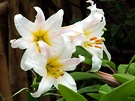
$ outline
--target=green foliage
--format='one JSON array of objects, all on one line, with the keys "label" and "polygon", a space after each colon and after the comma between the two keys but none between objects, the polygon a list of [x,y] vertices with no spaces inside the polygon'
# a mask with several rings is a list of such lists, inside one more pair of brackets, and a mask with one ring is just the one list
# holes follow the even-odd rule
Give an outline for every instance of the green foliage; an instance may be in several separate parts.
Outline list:
[{"label": "green foliage", "polygon": [[122,83],[124,83],[130,80],[135,79],[135,76],[128,74],[120,73],[115,74],[113,75],[116,80]]},{"label": "green foliage", "polygon": [[66,100],[67,101],[86,101],[88,100],[84,98],[86,97],[84,97],[78,93],[77,93],[63,85],[59,84],[58,87],[59,90],[61,94]]},{"label": "green foliage", "polygon": [[98,92],[98,91],[101,86],[102,85],[94,85],[90,86],[84,87],[78,90],[78,93],[82,93],[80,94],[84,93],[97,92]]},{"label": "green foliage", "polygon": [[69,74],[74,78],[75,81],[83,80],[95,78],[93,79],[102,79],[100,77],[95,74],[90,73],[86,72],[74,72]]},{"label": "green foliage", "polygon": [[100,99],[103,95],[104,95],[112,91],[112,89],[106,84],[102,86],[99,90],[99,95],[98,93]]},{"label": "green foliage", "polygon": [[5,101],[5,100],[2,94],[1,93],[0,91],[0,100]]},{"label": "green foliage", "polygon": [[116,69],[116,65],[111,61],[107,60],[102,60],[102,66],[107,67],[114,69]]},{"label": "green foliage", "polygon": [[91,61],[92,55],[81,46],[77,46],[76,49],[76,50],[73,54],[73,56],[78,57],[80,55],[84,56],[85,58],[85,59],[84,63],[90,65],[92,64],[92,59]]},{"label": "green foliage", "polygon": [[131,95],[134,90],[135,86],[135,79],[128,81],[123,84],[120,86],[114,89],[108,93],[101,97],[100,101],[128,101],[128,97]]},{"label": "green foliage", "polygon": [[38,101],[38,99],[32,97],[29,91],[27,90],[26,89],[26,93],[28,101]]},{"label": "green foliage", "polygon": [[135,8],[134,8],[130,10],[131,11],[127,13],[127,18],[131,18],[135,16]]}]

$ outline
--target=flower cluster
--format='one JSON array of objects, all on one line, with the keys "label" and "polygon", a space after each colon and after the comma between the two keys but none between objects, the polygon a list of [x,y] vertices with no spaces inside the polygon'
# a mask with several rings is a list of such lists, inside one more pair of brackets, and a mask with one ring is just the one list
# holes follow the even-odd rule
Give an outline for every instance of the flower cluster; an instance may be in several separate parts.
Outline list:
[{"label": "flower cluster", "polygon": [[21,68],[25,71],[32,69],[39,75],[42,77],[37,90],[35,93],[30,93],[34,97],[38,97],[42,94],[50,89],[53,85],[57,88],[58,88],[58,84],[62,84],[70,88],[75,91],[77,91],[77,89],[76,84],[74,80],[66,71],[73,71],[79,63],[84,61],[84,57],[80,55],[78,57],[80,58],[72,57],[72,54],[75,52],[76,46],[80,45],[92,55],[92,67],[91,72],[95,72],[99,70],[101,66],[102,62],[101,60],[103,57],[103,50],[107,54],[109,61],[111,57],[104,44],[105,39],[102,36],[104,32],[103,30],[105,25],[105,22],[104,13],[101,9],[97,9],[95,4],[90,0],[86,1],[92,5],[87,8],[91,11],[90,15],[81,21],[75,23],[75,24],[67,26],[61,27],[63,19],[63,11],[62,9],[60,10],[56,13],[46,20],[42,10],[38,7],[34,7],[37,12],[36,18],[34,22],[32,22],[27,19],[20,14],[15,15],[14,19],[15,25],[17,30],[21,36],[21,38],[11,40],[11,46],[14,48],[26,49],[22,57],[21,62]]}]

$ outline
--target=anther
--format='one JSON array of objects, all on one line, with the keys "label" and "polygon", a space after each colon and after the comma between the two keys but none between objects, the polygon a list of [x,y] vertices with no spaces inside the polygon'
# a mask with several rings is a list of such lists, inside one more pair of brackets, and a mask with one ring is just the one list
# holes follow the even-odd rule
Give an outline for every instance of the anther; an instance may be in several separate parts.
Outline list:
[{"label": "anther", "polygon": [[102,44],[102,40],[101,39],[97,39],[96,41],[95,39],[96,44]]},{"label": "anther", "polygon": [[97,45],[93,47],[101,49],[103,47],[99,46],[97,46]]},{"label": "anther", "polygon": [[89,39],[91,40],[90,41],[97,39],[97,37],[93,37]]},{"label": "anther", "polygon": [[89,43],[88,46],[92,47],[93,45]]}]

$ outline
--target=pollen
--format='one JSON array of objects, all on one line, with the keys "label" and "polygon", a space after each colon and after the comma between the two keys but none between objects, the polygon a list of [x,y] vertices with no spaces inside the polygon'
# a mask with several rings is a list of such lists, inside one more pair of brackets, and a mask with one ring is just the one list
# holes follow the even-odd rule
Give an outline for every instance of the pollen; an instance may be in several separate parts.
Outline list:
[{"label": "pollen", "polygon": [[100,39],[98,39],[94,41],[96,42],[94,43],[98,44],[102,44],[102,40]]},{"label": "pollen", "polygon": [[100,49],[102,49],[102,45],[104,40],[105,42],[105,38],[104,37],[98,38],[95,36],[93,37],[92,37],[87,41],[84,42],[84,47],[94,47]]},{"label": "pollen", "polygon": [[95,45],[94,47],[97,48],[101,49],[103,47]]},{"label": "pollen", "polygon": [[47,74],[51,75],[52,76],[56,79],[59,77],[64,75],[64,70],[62,70],[59,68],[63,65],[61,64],[56,60],[55,61],[51,61],[51,62],[47,64],[46,68],[47,70]]},{"label": "pollen", "polygon": [[93,45],[89,43],[89,44],[87,45],[92,47]]},{"label": "pollen", "polygon": [[41,53],[41,51],[38,43],[36,43],[37,48],[39,53]]},{"label": "pollen", "polygon": [[90,41],[97,39],[97,37],[93,36],[95,37],[90,38]]}]

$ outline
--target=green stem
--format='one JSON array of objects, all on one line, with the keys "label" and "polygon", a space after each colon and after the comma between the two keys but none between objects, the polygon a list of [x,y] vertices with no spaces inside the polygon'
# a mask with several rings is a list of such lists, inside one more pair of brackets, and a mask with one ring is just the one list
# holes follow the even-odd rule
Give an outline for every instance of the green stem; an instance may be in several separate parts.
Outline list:
[{"label": "green stem", "polygon": [[135,54],[134,54],[129,63],[125,71],[125,75],[127,73],[129,68],[131,64],[134,60],[135,58]]}]

